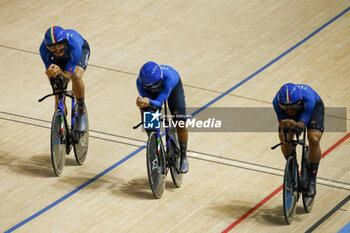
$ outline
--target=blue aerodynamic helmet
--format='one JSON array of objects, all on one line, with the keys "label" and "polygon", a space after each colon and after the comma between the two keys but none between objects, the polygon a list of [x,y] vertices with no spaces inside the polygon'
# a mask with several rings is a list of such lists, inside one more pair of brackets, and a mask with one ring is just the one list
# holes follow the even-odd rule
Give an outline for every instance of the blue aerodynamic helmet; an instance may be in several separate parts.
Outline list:
[{"label": "blue aerodynamic helmet", "polygon": [[45,33],[44,42],[46,46],[51,46],[59,43],[68,42],[68,35],[66,31],[61,27],[57,26],[51,26]]},{"label": "blue aerodynamic helmet", "polygon": [[154,62],[151,61],[146,63],[141,67],[139,74],[139,77],[141,85],[145,88],[148,89],[158,88],[160,85],[163,78],[163,74],[162,70],[160,66]]},{"label": "blue aerodynamic helmet", "polygon": [[286,83],[288,84],[284,84],[280,89],[278,93],[278,102],[281,107],[281,105],[283,106],[296,104],[300,104],[300,103],[302,99],[302,94],[299,88],[295,84],[291,83]]}]

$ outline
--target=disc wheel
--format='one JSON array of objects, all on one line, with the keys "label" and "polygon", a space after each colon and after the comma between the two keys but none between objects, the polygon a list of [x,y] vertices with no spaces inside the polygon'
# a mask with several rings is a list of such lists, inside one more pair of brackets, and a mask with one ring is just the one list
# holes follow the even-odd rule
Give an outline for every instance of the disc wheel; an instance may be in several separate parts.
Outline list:
[{"label": "disc wheel", "polygon": [[164,192],[165,188],[166,167],[165,162],[165,152],[163,144],[160,137],[157,139],[157,132],[152,132],[149,136],[147,144],[146,157],[147,169],[149,182],[152,192],[157,199],[161,198]]},{"label": "disc wheel", "polygon": [[51,158],[54,172],[58,177],[62,173],[65,163],[66,141],[67,137],[66,135],[67,131],[65,122],[64,121],[64,117],[60,109],[57,109],[54,114],[53,116],[51,128]]},{"label": "disc wheel", "polygon": [[287,160],[287,162],[285,168],[283,187],[283,206],[285,219],[288,224],[291,224],[294,218],[298,196],[297,178],[298,174],[295,162],[295,160],[291,155]]}]

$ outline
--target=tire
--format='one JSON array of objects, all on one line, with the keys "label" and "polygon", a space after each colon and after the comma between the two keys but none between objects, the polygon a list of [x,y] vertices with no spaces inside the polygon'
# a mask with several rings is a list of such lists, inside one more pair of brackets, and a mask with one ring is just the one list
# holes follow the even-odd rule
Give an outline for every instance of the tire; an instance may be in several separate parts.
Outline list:
[{"label": "tire", "polygon": [[313,197],[305,197],[305,196],[303,193],[302,195],[304,210],[308,213],[310,213],[312,210],[314,202],[315,196]]},{"label": "tire", "polygon": [[[157,199],[161,198],[164,192],[165,188],[166,169],[165,160],[165,152],[163,144],[161,138],[159,138],[157,143],[157,132],[152,132],[149,136],[147,144],[146,156],[147,170],[149,183],[153,194]],[[159,142],[159,147],[158,145]]]},{"label": "tire", "polygon": [[51,158],[54,172],[58,177],[62,173],[65,163],[66,142],[67,138],[67,131],[64,117],[62,114],[60,109],[57,109],[54,114],[53,116],[51,128]]},{"label": "tire", "polygon": [[[77,135],[77,133],[75,129],[71,130],[74,131],[71,133],[75,134],[74,138],[75,143],[73,143],[73,146],[75,158],[78,164],[81,165],[83,164],[86,159],[88,150],[89,140],[89,126],[88,115],[86,107],[85,108],[85,112],[87,120],[87,124],[86,131],[83,133],[79,135]],[[77,113],[77,107],[78,105],[76,103],[75,108],[75,113]],[[73,124],[76,125],[76,122]]]},{"label": "tire", "polygon": [[[306,197],[303,192],[302,197],[304,210],[308,213],[310,213],[312,210],[314,202],[315,196],[313,197]],[[306,164],[308,160],[308,156],[309,152],[308,150],[304,149],[303,153],[302,162],[302,167],[301,176],[303,176],[303,173],[307,171],[305,171]]]},{"label": "tire", "polygon": [[294,218],[296,208],[296,204],[298,199],[298,188],[297,183],[298,171],[294,157],[290,156],[289,156],[286,163],[284,176],[283,189],[283,207],[285,219],[288,224],[291,224]]},{"label": "tire", "polygon": [[174,184],[177,188],[181,187],[181,186],[183,179],[183,174],[179,172],[180,168],[181,156],[181,152],[177,134],[176,129],[175,130],[172,126],[169,130],[170,137],[169,142],[169,149],[168,154],[170,161],[171,164],[170,169],[171,176]]}]

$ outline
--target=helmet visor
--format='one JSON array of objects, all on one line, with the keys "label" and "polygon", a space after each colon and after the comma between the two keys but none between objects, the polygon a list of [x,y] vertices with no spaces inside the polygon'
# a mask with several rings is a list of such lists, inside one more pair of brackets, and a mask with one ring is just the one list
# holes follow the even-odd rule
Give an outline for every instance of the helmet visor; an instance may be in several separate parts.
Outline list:
[{"label": "helmet visor", "polygon": [[57,52],[62,53],[63,53],[66,48],[68,44],[67,41],[63,41],[55,44],[47,45],[46,44],[46,48],[52,53],[56,53],[54,52],[59,53]]},{"label": "helmet visor", "polygon": [[156,83],[148,85],[144,85],[144,87],[143,85],[144,89],[154,92],[155,92],[159,91],[162,83],[162,81],[160,78]]},{"label": "helmet visor", "polygon": [[298,110],[302,107],[301,102],[302,101],[299,101],[294,103],[288,104],[279,103],[280,108],[286,111],[291,110],[297,111]]}]

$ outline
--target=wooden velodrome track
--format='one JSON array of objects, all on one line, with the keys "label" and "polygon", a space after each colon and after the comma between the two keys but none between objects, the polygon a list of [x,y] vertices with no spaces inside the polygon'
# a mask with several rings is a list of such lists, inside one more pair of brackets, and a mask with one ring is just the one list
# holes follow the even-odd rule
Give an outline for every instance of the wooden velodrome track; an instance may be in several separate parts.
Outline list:
[{"label": "wooden velodrome track", "polygon": [[[0,6],[0,230],[22,232],[221,232],[225,230],[240,232],[304,232],[313,228],[317,232],[336,232],[349,226],[350,214],[350,168],[349,155],[350,151],[349,126],[346,132],[325,133],[320,144],[325,156],[320,165],[316,202],[311,214],[305,214],[300,200],[293,225],[285,225],[282,209],[281,176],[285,161],[279,150],[271,151],[269,147],[278,142],[277,133],[189,133],[190,172],[184,177],[183,186],[178,189],[173,186],[169,175],[166,191],[161,199],[154,199],[147,181],[144,146],[147,136],[139,130],[132,130],[132,126],[140,121],[139,112],[135,105],[137,93],[135,81],[140,66],[148,60],[170,65],[180,72],[184,85],[188,107],[201,107],[211,102],[208,107],[269,107],[276,92],[282,84],[289,82],[310,84],[320,95],[327,107],[350,107],[350,26],[349,0],[326,0],[294,1],[260,0],[176,1],[165,0],[129,1],[87,1],[2,0]],[[51,91],[38,50],[45,30],[52,25],[75,29],[87,39],[91,47],[89,66],[84,76],[91,131],[88,158],[83,166],[76,165],[72,151],[66,160],[66,166],[61,177],[55,177],[51,165],[49,140],[51,119],[53,112],[53,99],[40,103],[36,100]],[[222,94],[231,88],[231,92]]]}]

